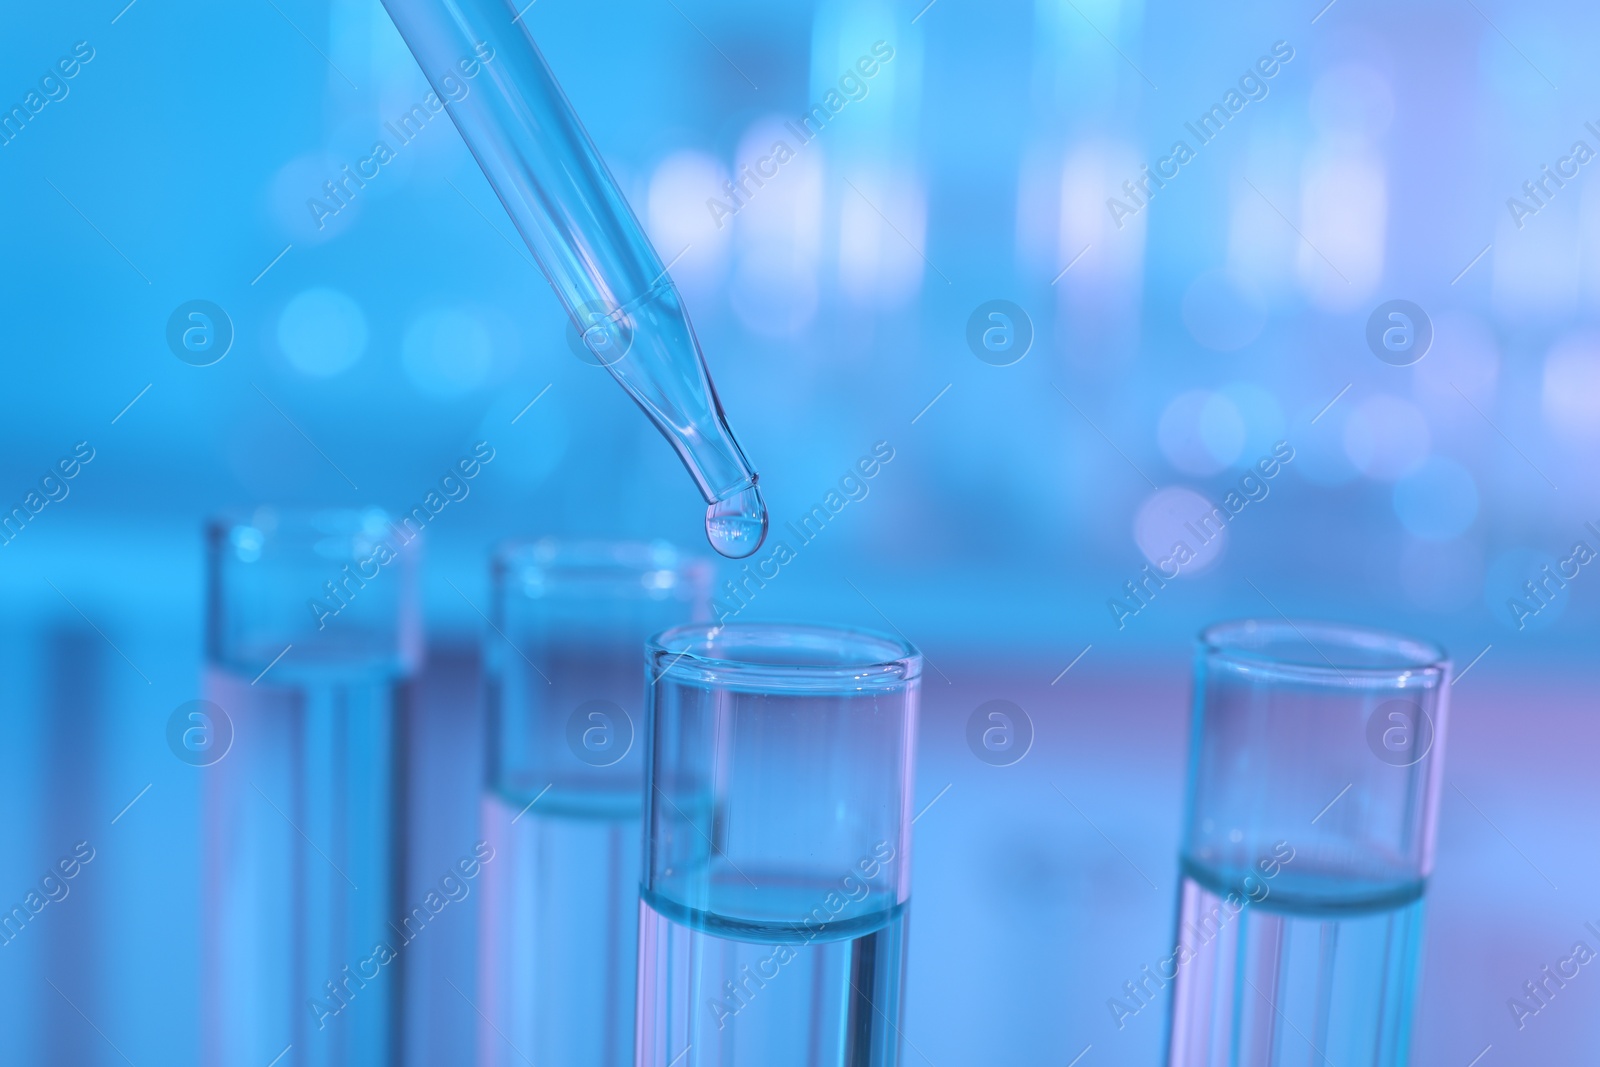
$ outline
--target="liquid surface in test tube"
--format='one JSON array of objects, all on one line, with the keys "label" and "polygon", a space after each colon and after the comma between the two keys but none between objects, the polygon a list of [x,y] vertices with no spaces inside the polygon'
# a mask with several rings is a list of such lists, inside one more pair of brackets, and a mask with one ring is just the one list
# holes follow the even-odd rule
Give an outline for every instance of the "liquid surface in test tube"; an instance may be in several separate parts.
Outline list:
[{"label": "liquid surface in test tube", "polygon": [[[722,1067],[727,1064],[758,1063],[765,1067],[892,1067],[897,1064],[907,905],[900,903],[837,928],[806,929],[795,919],[762,923],[695,910],[647,891],[641,893],[639,934],[644,961],[640,996],[645,1008],[641,1063],[645,1067]],[[790,902],[789,913],[799,915],[838,887],[821,882],[774,887]],[[661,979],[692,971],[696,981],[688,986]],[[740,888],[728,883],[726,893],[737,897]]]},{"label": "liquid surface in test tube", "polygon": [[746,558],[756,552],[764,541],[768,526],[768,513],[758,485],[753,484],[741,492],[709,506],[706,513],[705,527],[709,542],[717,552],[727,558],[738,559]]},{"label": "liquid surface in test tube", "polygon": [[1323,873],[1285,871],[1273,881],[1253,880],[1256,891],[1270,890],[1257,901],[1232,875],[1186,860],[1180,902],[1178,940],[1191,954],[1176,965],[1173,981],[1175,1005],[1167,1067],[1284,1067],[1291,1064],[1360,1064],[1364,1067],[1402,1067],[1407,1062],[1420,956],[1424,883],[1418,879],[1382,885],[1371,879],[1353,880]]}]

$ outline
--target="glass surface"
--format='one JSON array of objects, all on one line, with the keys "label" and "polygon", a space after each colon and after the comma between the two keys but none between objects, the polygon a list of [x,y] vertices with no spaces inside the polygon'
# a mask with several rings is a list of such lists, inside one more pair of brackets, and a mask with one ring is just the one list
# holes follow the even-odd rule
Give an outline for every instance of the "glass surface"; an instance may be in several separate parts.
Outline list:
[{"label": "glass surface", "polygon": [[1170,1067],[1333,1063],[1385,1067],[1407,1063],[1425,889],[1432,865],[1450,666],[1441,650],[1427,642],[1349,627],[1311,622],[1245,621],[1214,626],[1201,636],[1196,669],[1188,805],[1180,862],[1183,874],[1173,952],[1127,994],[1129,1015],[1170,980],[1173,998],[1168,1057]]},{"label": "glass surface", "polygon": [[263,508],[249,518],[215,522],[208,528],[208,607],[205,729],[230,733],[229,744],[205,770],[203,812],[203,1060],[226,1067],[258,1065],[280,1055],[282,1067],[379,1067],[396,1061],[401,1010],[401,965],[405,948],[431,916],[425,908],[408,915],[401,902],[403,822],[403,682],[419,656],[415,587],[416,544],[381,511],[279,512]]},{"label": "glass surface", "polygon": [[898,1063],[906,916],[909,908],[910,809],[921,656],[901,640],[831,627],[748,625],[683,627],[660,634],[649,646],[650,689],[645,869],[640,907],[638,1066],[707,1067],[750,1062],[772,1067],[884,1066]]},{"label": "glass surface", "polygon": [[484,868],[484,906],[480,929],[480,1064],[560,1063],[577,1067],[621,1067],[632,1061],[643,772],[644,643],[662,627],[706,614],[710,567],[661,543],[572,543],[547,540],[509,546],[495,555],[493,627],[486,640],[490,713],[488,775],[483,814],[486,837],[496,850],[497,862]]},{"label": "glass surface", "polygon": [[[383,0],[388,11],[574,323],[589,361],[605,367],[674,447],[709,505],[727,501],[742,522],[731,536],[725,508],[707,510],[707,536],[720,553],[741,558],[757,551],[767,521],[753,470],[730,431],[678,290],[532,39],[526,22],[506,0]],[[744,530],[759,523],[759,536]]]}]

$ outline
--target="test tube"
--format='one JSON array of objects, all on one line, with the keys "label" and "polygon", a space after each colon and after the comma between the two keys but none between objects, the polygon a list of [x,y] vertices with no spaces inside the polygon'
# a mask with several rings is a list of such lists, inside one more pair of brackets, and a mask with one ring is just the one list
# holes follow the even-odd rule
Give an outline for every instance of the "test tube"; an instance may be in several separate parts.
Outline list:
[{"label": "test tube", "polygon": [[705,529],[712,544],[721,554],[741,558],[756,552],[765,536],[767,519],[755,472],[729,429],[694,332],[675,285],[534,42],[522,12],[506,0],[382,0],[388,12],[576,326],[595,362],[606,368],[675,449],[708,505]]},{"label": "test tube", "polygon": [[912,780],[921,655],[904,641],[851,629],[738,623],[724,626],[693,625],[666,631],[650,642],[645,861],[641,893],[636,1067],[887,1067],[898,1064],[909,887]]},{"label": "test tube", "polygon": [[415,590],[416,543],[381,510],[296,512],[261,509],[247,518],[217,520],[208,526],[206,673],[194,727],[205,738],[202,819],[203,932],[202,1061],[217,1067],[260,1067],[277,1056],[276,1067],[389,1067],[400,1058],[400,1002],[407,933],[399,914],[404,833],[402,784],[404,684],[420,657],[420,629]]},{"label": "test tube", "polygon": [[1345,1067],[1396,1067],[1407,1062],[1418,971],[1424,895],[1432,865],[1451,664],[1441,649],[1426,641],[1330,623],[1239,620],[1211,627],[1200,638],[1196,667],[1187,808],[1180,862],[1182,876],[1173,951],[1130,982],[1111,1010],[1135,1013],[1169,983],[1173,986],[1167,1062],[1170,1067],[1255,1067],[1335,1063]]},{"label": "test tube", "polygon": [[486,645],[489,684],[488,783],[483,808],[485,835],[497,858],[484,866],[480,950],[479,1067],[522,1067],[527,1061],[571,1067],[624,1067],[632,1061],[643,779],[644,643],[661,628],[707,615],[711,567],[663,543],[541,541],[508,545],[493,557],[493,628]]}]

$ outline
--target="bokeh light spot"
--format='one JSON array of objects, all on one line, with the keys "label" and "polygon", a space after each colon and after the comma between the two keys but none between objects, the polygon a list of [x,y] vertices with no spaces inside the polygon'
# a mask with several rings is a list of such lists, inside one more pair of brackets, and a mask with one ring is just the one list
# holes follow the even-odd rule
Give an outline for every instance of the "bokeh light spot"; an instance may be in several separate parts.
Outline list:
[{"label": "bokeh light spot", "polygon": [[[1220,559],[1226,547],[1227,512],[1197,492],[1183,487],[1169,487],[1152,493],[1141,505],[1135,517],[1133,533],[1135,541],[1144,557],[1152,564],[1164,564],[1168,575],[1175,565],[1180,576],[1192,576],[1208,569]],[[1193,558],[1184,564],[1173,558],[1179,545],[1185,547]]]},{"label": "bokeh light spot", "polygon": [[1235,404],[1227,396],[1208,390],[1193,390],[1181,394],[1169,403],[1159,420],[1157,435],[1163,453],[1176,469],[1191,475],[1206,476],[1224,470],[1238,459],[1246,439],[1246,426]]},{"label": "bokeh light spot", "polygon": [[1543,408],[1552,427],[1563,435],[1576,440],[1592,440],[1600,436],[1600,339],[1593,336],[1566,337],[1554,347],[1545,360],[1543,379]]},{"label": "bokeh light spot", "polygon": [[1346,454],[1356,469],[1370,478],[1383,481],[1393,481],[1417,469],[1428,457],[1431,447],[1431,434],[1425,417],[1413,403],[1388,394],[1378,394],[1363,401],[1355,407],[1344,427],[1343,441]]},{"label": "bokeh light spot", "polygon": [[312,377],[331,377],[349,369],[362,357],[368,340],[368,326],[360,306],[351,297],[331,288],[317,287],[303,291],[290,300],[279,316],[277,331],[278,343],[289,362],[298,371]]},{"label": "bokeh light spot", "polygon": [[458,397],[482,385],[487,379],[493,365],[493,347],[489,331],[480,319],[469,312],[453,307],[424,312],[410,323],[402,340],[402,363],[408,378],[424,394],[444,399]]}]

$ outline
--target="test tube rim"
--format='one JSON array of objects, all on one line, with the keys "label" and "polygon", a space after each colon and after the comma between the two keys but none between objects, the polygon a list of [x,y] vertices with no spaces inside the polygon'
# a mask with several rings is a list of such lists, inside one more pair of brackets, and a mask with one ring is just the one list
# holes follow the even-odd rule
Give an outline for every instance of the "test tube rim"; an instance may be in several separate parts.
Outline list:
[{"label": "test tube rim", "polygon": [[235,529],[250,528],[259,531],[263,536],[281,540],[302,535],[309,531],[329,536],[338,536],[358,530],[372,536],[380,536],[368,527],[375,519],[383,522],[383,531],[386,535],[395,522],[394,512],[380,505],[285,505],[264,504],[251,508],[225,508],[206,516],[204,523],[207,536],[217,538],[230,536]]},{"label": "test tube rim", "polygon": [[[397,676],[411,674],[422,661],[424,651],[420,590],[416,579],[421,557],[421,535],[402,541],[394,511],[371,502],[365,505],[262,504],[252,507],[224,507],[204,518],[206,593],[205,652],[209,663],[251,674],[276,664],[289,649],[278,646],[276,638],[261,647],[241,645],[224,620],[235,595],[233,573],[260,565],[265,573],[299,550],[326,562],[331,581],[335,566],[355,563],[363,556],[385,569],[391,560],[400,576],[392,654],[387,636],[375,656],[372,643],[289,640],[285,635],[285,645],[297,647],[295,659],[277,669],[276,677],[314,678],[320,675],[337,676],[347,671],[352,649],[362,658],[393,663]],[[249,530],[262,538],[251,553],[236,537]],[[388,561],[371,554],[380,546],[390,546]],[[349,627],[361,631],[361,624],[352,621]],[[370,597],[362,597],[362,605],[371,605]]]},{"label": "test tube rim", "polygon": [[[1283,677],[1329,685],[1370,684],[1428,687],[1443,684],[1452,666],[1447,651],[1436,642],[1394,631],[1325,620],[1241,618],[1208,625],[1197,637],[1201,653],[1208,661],[1226,663],[1248,671],[1268,672]],[[1241,639],[1265,633],[1292,637],[1311,649],[1304,662],[1246,646]],[[1380,647],[1393,655],[1394,662],[1377,664],[1339,663],[1325,651],[1330,647],[1339,652],[1358,647],[1369,651]]]},{"label": "test tube rim", "polygon": [[[584,593],[601,584],[608,585],[608,594],[637,593],[641,599],[666,599],[696,600],[708,598],[714,567],[707,557],[693,554],[666,540],[543,537],[510,539],[497,545],[492,555],[491,580],[498,589],[517,573],[527,579],[529,570],[561,580],[545,583],[520,582],[519,594],[532,599]],[[654,589],[629,578],[668,572],[673,576],[672,586]]]},{"label": "test tube rim", "polygon": [[[909,687],[921,677],[922,653],[906,639],[863,628],[807,623],[757,622],[724,624],[699,622],[679,625],[654,635],[645,647],[651,685],[659,685],[665,678],[744,690],[849,693],[865,691],[889,691]],[[722,635],[741,639],[741,647],[775,647],[784,637],[837,642],[843,646],[876,648],[880,654],[849,657],[834,663],[763,663],[704,654],[695,649],[715,642]]]}]

